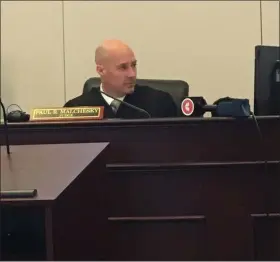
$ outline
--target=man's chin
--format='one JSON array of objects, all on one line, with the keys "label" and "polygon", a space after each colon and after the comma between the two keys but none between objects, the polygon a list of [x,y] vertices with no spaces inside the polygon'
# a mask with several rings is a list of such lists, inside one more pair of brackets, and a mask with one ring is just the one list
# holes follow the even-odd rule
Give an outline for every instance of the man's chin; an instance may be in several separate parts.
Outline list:
[{"label": "man's chin", "polygon": [[126,93],[129,94],[133,93],[135,88],[135,84],[133,84],[129,85],[126,89]]}]

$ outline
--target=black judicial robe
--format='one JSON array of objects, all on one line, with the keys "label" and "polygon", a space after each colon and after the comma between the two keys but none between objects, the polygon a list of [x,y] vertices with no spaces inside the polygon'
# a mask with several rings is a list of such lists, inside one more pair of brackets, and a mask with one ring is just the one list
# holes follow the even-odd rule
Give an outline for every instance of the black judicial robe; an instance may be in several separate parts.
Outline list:
[{"label": "black judicial robe", "polygon": [[[124,101],[147,111],[153,118],[174,117],[178,116],[178,111],[177,107],[170,94],[167,93],[160,90],[157,90],[147,86],[142,86],[136,85],[133,93],[125,96]],[[93,106],[104,106],[104,118],[119,118],[128,119],[147,118],[147,115],[144,113],[131,108],[124,104],[121,104],[116,114],[113,111],[106,101],[104,99],[98,88],[92,88],[88,93],[84,93],[81,95],[68,101],[64,106],[65,107]]]}]

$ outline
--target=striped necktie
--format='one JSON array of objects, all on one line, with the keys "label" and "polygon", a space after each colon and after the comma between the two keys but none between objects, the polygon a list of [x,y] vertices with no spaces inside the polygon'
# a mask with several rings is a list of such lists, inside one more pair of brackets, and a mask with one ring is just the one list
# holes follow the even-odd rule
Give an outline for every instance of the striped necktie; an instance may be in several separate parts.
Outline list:
[{"label": "striped necktie", "polygon": [[116,100],[113,100],[111,104],[110,105],[114,113],[116,114],[118,109],[120,105],[120,102]]}]

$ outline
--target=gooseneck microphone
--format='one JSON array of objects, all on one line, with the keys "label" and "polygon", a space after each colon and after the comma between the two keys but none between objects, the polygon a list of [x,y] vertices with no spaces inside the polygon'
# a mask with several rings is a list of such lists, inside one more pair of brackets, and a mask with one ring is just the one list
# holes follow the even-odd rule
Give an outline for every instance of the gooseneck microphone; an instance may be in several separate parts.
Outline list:
[{"label": "gooseneck microphone", "polygon": [[[1,187],[0,189],[0,199],[20,198],[34,198],[36,195],[37,197],[37,189],[17,190],[1,190]],[[12,154],[10,152],[10,148],[8,132],[8,125],[7,116],[4,104],[3,105],[2,101],[0,96],[0,103],[3,113],[4,124],[5,130],[6,145],[7,153],[8,155]]]},{"label": "gooseneck microphone", "polygon": [[227,101],[220,101],[219,103],[211,105],[207,105],[206,100],[202,97],[188,97],[183,100],[181,104],[181,109],[183,114],[187,116],[198,117],[202,117],[205,112],[211,112],[212,116],[229,117],[250,117],[250,107],[248,99],[231,99]]},{"label": "gooseneck microphone", "polygon": [[6,144],[7,154],[10,155],[10,146],[9,141],[8,128],[7,117],[5,107],[3,103],[2,104],[1,96],[0,99],[0,103],[3,113],[4,124],[5,132],[5,136]]},{"label": "gooseneck microphone", "polygon": [[139,112],[143,113],[149,118],[151,118],[151,116],[147,111],[143,109],[138,107],[126,102],[116,98],[100,90],[99,91],[99,92],[119,102],[122,104],[123,104]]}]

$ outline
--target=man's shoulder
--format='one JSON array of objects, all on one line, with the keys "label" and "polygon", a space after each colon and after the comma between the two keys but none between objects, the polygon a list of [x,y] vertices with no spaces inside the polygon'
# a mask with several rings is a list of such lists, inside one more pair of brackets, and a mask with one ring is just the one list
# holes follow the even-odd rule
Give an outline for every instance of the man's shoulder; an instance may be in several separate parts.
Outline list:
[{"label": "man's shoulder", "polygon": [[87,106],[91,105],[94,101],[94,99],[93,98],[98,94],[97,89],[98,88],[94,88],[88,92],[86,92],[76,97],[71,99],[63,106],[68,107],[73,106],[71,107],[80,106]]},{"label": "man's shoulder", "polygon": [[171,94],[162,90],[156,89],[149,86],[146,86],[138,85],[135,90],[138,90],[134,93],[138,93],[141,98],[138,99],[143,103],[144,103],[143,108],[144,108],[148,111],[155,117],[176,117],[178,114],[178,110],[176,105]]}]

